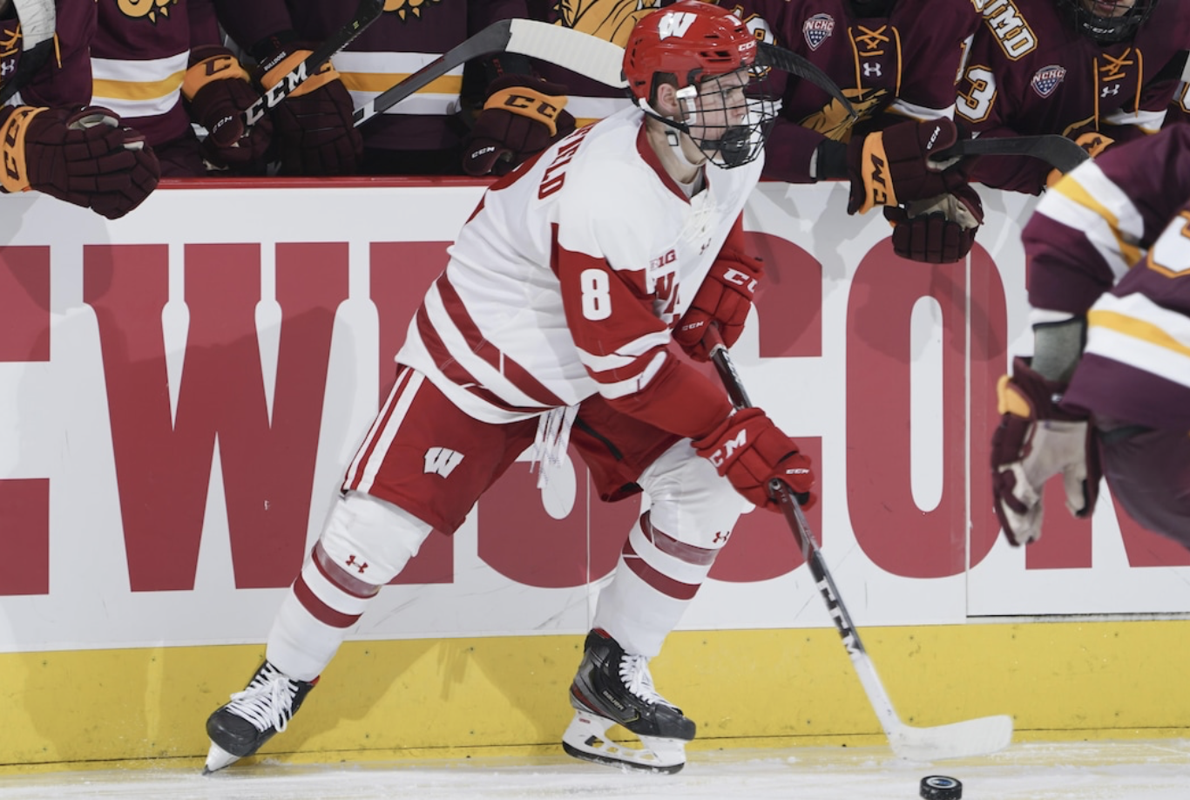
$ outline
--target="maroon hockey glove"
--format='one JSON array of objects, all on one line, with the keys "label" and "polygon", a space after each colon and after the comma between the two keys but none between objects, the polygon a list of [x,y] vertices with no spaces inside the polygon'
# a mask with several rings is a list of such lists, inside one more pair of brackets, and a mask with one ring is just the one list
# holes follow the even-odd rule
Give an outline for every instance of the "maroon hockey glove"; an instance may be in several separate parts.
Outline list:
[{"label": "maroon hockey glove", "polygon": [[[363,140],[353,121],[353,99],[329,60],[318,71],[301,84],[282,102],[271,110],[280,159],[282,175],[339,176],[356,174],[363,152]],[[293,69],[312,54],[312,45],[294,41],[261,62],[265,71],[259,80],[267,90],[277,84]]]},{"label": "maroon hockey glove", "polygon": [[708,362],[710,345],[704,338],[709,326],[717,323],[724,345],[729,348],[739,339],[751,307],[758,282],[763,277],[763,261],[744,252],[725,246],[719,254],[688,308],[679,321],[673,333],[674,338],[690,358],[700,362]]},{"label": "maroon hockey glove", "polygon": [[1013,375],[1001,377],[998,386],[1000,422],[993,436],[991,459],[994,507],[1007,539],[1014,545],[1027,544],[1040,538],[1043,513],[1042,492],[1046,481],[1060,473],[1063,477],[1067,507],[1075,517],[1087,517],[1093,511],[1098,495],[1101,472],[1093,427],[1085,416],[1071,413],[1058,406],[1066,384],[1048,380],[1033,370],[1026,359],[1018,358],[1014,360]]},{"label": "maroon hockey glove", "polygon": [[799,452],[796,443],[779,430],[762,410],[755,408],[745,408],[735,412],[708,435],[693,442],[699,455],[710,460],[721,476],[727,477],[737,491],[756,506],[776,511],[780,509],[779,503],[768,494],[768,483],[778,477],[791,487],[803,508],[812,508],[817,498],[811,490],[815,482],[810,459]]},{"label": "maroon hockey glove", "polygon": [[208,132],[203,144],[204,151],[209,159],[218,166],[241,168],[253,166],[263,168],[262,159],[272,139],[272,123],[266,116],[246,131],[242,123],[242,113],[260,97],[260,93],[250,84],[248,75],[231,52],[224,47],[206,46],[192,50],[182,89],[183,95],[188,102],[191,118]]},{"label": "maroon hockey glove", "polygon": [[965,257],[973,245],[977,231],[983,220],[983,209],[979,195],[970,185],[964,184],[948,194],[927,200],[915,201],[904,206],[884,207],[884,215],[894,226],[892,239],[895,253],[902,258],[928,263],[953,263]]},{"label": "maroon hockey glove", "polygon": [[851,185],[848,214],[863,213],[875,206],[894,206],[916,200],[931,198],[953,191],[966,182],[965,177],[957,166],[958,158],[942,162],[933,160],[932,156],[954,146],[959,134],[952,120],[941,118],[922,122],[907,121],[850,141],[847,152],[848,175]]},{"label": "maroon hockey glove", "polygon": [[160,170],[156,156],[140,134],[121,125],[116,113],[104,108],[92,106],[77,111],[21,106],[0,111],[0,149],[3,153],[4,170],[0,182],[6,192],[34,189],[78,206],[89,208],[109,219],[122,217],[141,203],[157,186]]},{"label": "maroon hockey glove", "polygon": [[575,129],[574,118],[563,109],[567,101],[565,86],[524,75],[501,76],[490,84],[484,106],[463,146],[463,169],[468,175],[479,176],[491,174],[502,176]]}]

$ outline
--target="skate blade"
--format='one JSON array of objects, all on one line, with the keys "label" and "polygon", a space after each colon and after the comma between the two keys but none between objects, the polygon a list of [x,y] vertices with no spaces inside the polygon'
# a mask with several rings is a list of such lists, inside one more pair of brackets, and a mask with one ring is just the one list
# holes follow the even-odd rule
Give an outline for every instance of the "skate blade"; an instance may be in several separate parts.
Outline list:
[{"label": "skate blade", "polygon": [[562,737],[563,750],[574,758],[604,765],[620,767],[626,770],[674,774],[685,766],[684,740],[645,736],[639,737],[643,746],[639,748],[624,746],[609,739],[605,732],[615,724],[612,720],[583,712],[578,711]]},{"label": "skate blade", "polygon": [[203,774],[208,775],[224,768],[239,760],[239,757],[227,752],[217,745],[212,742],[203,770]]}]

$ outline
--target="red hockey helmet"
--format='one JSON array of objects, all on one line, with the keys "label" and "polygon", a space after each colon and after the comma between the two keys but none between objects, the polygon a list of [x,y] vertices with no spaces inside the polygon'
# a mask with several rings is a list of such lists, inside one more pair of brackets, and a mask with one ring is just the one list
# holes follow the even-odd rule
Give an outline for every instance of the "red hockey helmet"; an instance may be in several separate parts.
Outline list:
[{"label": "red hockey helmet", "polygon": [[653,91],[659,80],[671,75],[679,89],[700,84],[705,77],[724,75],[750,66],[756,61],[757,41],[740,19],[728,11],[700,0],[679,0],[671,5],[641,18],[630,35],[623,61],[623,72],[631,91],[638,101],[651,102]]}]

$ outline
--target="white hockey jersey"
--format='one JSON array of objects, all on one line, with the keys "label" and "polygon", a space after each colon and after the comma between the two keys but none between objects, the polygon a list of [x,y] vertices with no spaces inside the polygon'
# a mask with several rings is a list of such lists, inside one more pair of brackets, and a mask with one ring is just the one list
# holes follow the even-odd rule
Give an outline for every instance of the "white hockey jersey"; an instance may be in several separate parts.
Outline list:
[{"label": "white hockey jersey", "polygon": [[428,292],[395,359],[422,372],[465,413],[481,421],[500,423],[523,419],[600,394],[613,401],[643,391],[666,363],[672,327],[684,312],[739,217],[763,167],[762,158],[729,171],[707,164],[705,187],[690,200],[664,170],[646,139],[643,113],[633,107],[575,132],[491,187],[451,248],[449,265]]}]

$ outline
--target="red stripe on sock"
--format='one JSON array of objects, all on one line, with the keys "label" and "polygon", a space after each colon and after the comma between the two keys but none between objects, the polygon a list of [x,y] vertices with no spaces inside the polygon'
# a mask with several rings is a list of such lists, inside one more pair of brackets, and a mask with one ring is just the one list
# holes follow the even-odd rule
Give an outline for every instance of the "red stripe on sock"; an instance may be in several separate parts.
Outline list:
[{"label": "red stripe on sock", "polygon": [[359,614],[351,615],[340,612],[332,608],[315,595],[303,578],[300,575],[293,585],[293,590],[298,600],[307,611],[318,620],[329,626],[337,628],[349,628],[360,618]]},{"label": "red stripe on sock", "polygon": [[626,543],[622,555],[629,568],[649,586],[670,597],[681,600],[688,600],[693,598],[698,590],[700,584],[690,584],[681,582],[665,575],[649,565],[637,555],[630,543]]}]

